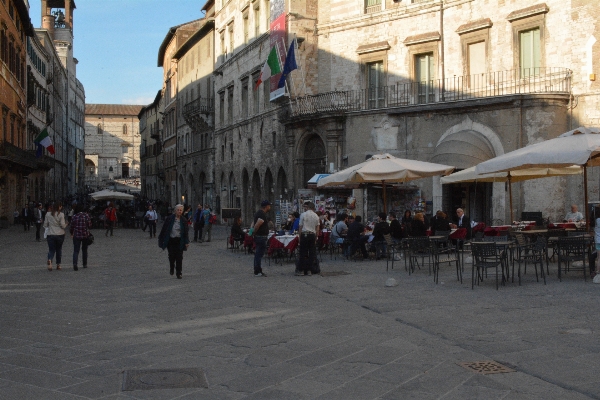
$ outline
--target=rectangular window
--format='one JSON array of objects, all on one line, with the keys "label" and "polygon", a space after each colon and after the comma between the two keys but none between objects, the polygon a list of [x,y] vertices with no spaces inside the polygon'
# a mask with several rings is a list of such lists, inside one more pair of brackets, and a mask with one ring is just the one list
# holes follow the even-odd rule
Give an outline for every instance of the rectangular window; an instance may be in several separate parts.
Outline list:
[{"label": "rectangular window", "polygon": [[254,37],[256,38],[259,36],[260,32],[260,7],[257,5],[254,9]]},{"label": "rectangular window", "polygon": [[270,16],[270,4],[269,0],[265,0],[265,8],[264,6],[265,12],[265,18],[266,22],[265,24],[266,28],[264,29],[269,30],[270,28],[271,19]]},{"label": "rectangular window", "polygon": [[243,18],[243,26],[244,44],[247,44],[249,40],[249,23],[248,14],[245,14]]},{"label": "rectangular window", "polygon": [[367,14],[376,12],[381,11],[382,7],[381,5],[383,1],[379,0],[365,0],[365,13]]},{"label": "rectangular window", "polygon": [[520,59],[520,70],[521,78],[525,78],[530,76],[539,75],[540,71],[541,63],[540,31],[541,29],[537,28],[532,30],[524,31],[519,33]]},{"label": "rectangular window", "polygon": [[379,62],[368,63],[367,66],[368,97],[369,103],[369,108],[378,108],[383,106],[384,102],[384,76],[383,61],[377,61]]},{"label": "rectangular window", "polygon": [[249,82],[248,78],[245,78],[242,82],[241,98],[242,112],[242,117],[247,118],[248,116],[248,100],[249,102],[248,93],[248,86]]},{"label": "rectangular window", "polygon": [[224,55],[226,54],[225,39],[225,34],[223,31],[220,36],[220,40],[221,54]]},{"label": "rectangular window", "polygon": [[229,27],[229,53],[232,54],[234,53],[234,34],[233,23],[231,23]]},{"label": "rectangular window", "polygon": [[426,53],[426,54],[415,55],[415,76],[417,84],[418,100],[419,103],[428,103],[434,101],[434,81],[435,77],[434,72],[434,60],[433,53]]},{"label": "rectangular window", "polygon": [[228,102],[227,106],[228,118],[228,123],[231,124],[234,122],[234,92],[234,87],[230,86],[227,91],[227,98]]},{"label": "rectangular window", "polygon": [[486,86],[486,81],[485,77],[486,69],[486,56],[485,41],[480,41],[482,42],[472,43],[467,45],[468,67],[468,83],[470,88],[482,88]]},{"label": "rectangular window", "polygon": [[223,92],[222,92],[220,93],[219,94],[219,122],[222,127],[224,125],[225,105],[225,96]]},{"label": "rectangular window", "polygon": [[256,85],[258,81],[259,74],[257,73],[252,75],[252,84],[253,82],[252,91],[252,95],[253,99],[252,103],[254,115],[259,113],[259,91],[257,87],[256,89]]},{"label": "rectangular window", "polygon": [[253,148],[253,145],[252,140],[250,137],[248,140],[248,147],[249,155],[252,159]]},{"label": "rectangular window", "polygon": [[230,143],[230,159],[233,160],[234,156],[234,150],[233,143]]}]

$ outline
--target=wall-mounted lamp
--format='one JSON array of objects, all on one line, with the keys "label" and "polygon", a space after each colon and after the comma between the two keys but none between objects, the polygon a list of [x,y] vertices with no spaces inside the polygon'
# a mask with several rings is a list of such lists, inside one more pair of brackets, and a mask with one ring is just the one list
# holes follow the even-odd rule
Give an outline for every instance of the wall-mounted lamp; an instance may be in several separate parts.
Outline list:
[{"label": "wall-mounted lamp", "polygon": [[274,193],[274,189],[275,188],[271,187],[270,192],[273,193]]},{"label": "wall-mounted lamp", "polygon": [[227,187],[225,186],[223,186],[221,190],[223,191],[227,191]]},{"label": "wall-mounted lamp", "polygon": [[288,189],[286,188],[284,188],[283,192],[284,190],[284,194],[287,194],[288,193]]},{"label": "wall-mounted lamp", "polygon": [[235,185],[233,185],[232,190],[235,191],[237,190],[237,186]]}]

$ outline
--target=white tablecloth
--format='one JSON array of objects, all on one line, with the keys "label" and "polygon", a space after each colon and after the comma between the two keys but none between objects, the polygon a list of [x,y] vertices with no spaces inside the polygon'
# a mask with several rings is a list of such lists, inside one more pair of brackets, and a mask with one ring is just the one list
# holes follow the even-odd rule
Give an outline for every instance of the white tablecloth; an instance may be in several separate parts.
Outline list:
[{"label": "white tablecloth", "polygon": [[277,236],[274,238],[284,245],[284,247],[288,245],[291,241],[295,239],[297,237],[294,235],[284,235],[280,236]]}]

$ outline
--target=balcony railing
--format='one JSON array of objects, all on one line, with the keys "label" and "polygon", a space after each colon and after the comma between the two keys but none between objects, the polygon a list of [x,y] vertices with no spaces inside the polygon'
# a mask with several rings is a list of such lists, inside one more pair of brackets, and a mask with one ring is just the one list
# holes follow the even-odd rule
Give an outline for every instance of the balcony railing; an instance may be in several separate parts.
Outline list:
[{"label": "balcony railing", "polygon": [[214,112],[214,106],[212,98],[199,98],[194,100],[193,100],[188,103],[184,105],[183,113],[187,116],[191,116],[201,114],[209,114]]},{"label": "balcony railing", "polygon": [[0,160],[5,160],[32,171],[38,169],[50,170],[54,165],[54,159],[45,155],[39,158],[36,158],[35,151],[22,149],[8,142],[2,142],[0,145]]},{"label": "balcony railing", "polygon": [[346,91],[334,91],[321,94],[298,97],[291,101],[291,116],[295,117],[319,114],[331,114],[396,107],[417,106],[421,105],[520,94],[543,93],[569,93],[571,89],[571,83],[572,71],[565,68],[536,68],[530,70],[521,69],[466,76],[456,76],[442,80],[434,80],[422,82],[399,83],[391,86],[373,87],[367,89]]}]

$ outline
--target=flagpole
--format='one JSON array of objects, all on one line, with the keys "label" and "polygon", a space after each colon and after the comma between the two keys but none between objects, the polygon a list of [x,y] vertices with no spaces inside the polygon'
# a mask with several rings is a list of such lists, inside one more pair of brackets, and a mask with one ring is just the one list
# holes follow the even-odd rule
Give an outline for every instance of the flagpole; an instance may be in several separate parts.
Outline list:
[{"label": "flagpole", "polygon": [[[305,96],[306,94],[306,87],[305,76],[305,72],[304,68],[299,66],[298,69],[302,70],[301,71],[301,75],[303,86],[303,92]],[[296,34],[294,32],[295,42],[295,50],[296,50],[295,54],[299,53],[298,52],[298,43]],[[296,56],[296,60],[297,62],[297,58]]]},{"label": "flagpole", "polygon": [[[288,98],[290,106],[290,110],[293,111],[293,106],[291,98],[291,92],[287,82],[287,80],[286,78],[284,82],[285,86],[285,87],[288,93]],[[283,36],[281,39],[285,50],[286,48],[285,42]],[[293,84],[293,80],[291,77],[291,70],[288,74],[292,80],[292,86]],[[287,52],[286,54],[286,63],[287,61]],[[285,63],[284,65],[284,70],[285,68]],[[283,74],[283,69],[282,72]]]}]

